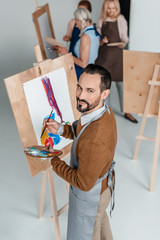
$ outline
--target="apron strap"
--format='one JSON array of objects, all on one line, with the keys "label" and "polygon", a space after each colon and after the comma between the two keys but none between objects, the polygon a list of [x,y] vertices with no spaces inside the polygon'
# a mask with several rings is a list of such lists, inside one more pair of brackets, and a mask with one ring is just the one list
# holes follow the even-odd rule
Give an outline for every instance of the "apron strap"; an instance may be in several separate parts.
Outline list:
[{"label": "apron strap", "polygon": [[108,184],[108,186],[110,190],[111,196],[110,211],[110,218],[112,214],[113,209],[114,211],[115,201],[115,172],[114,167],[115,163],[113,160],[113,162],[108,172],[109,172],[108,175],[108,180],[107,178]]},{"label": "apron strap", "polygon": [[98,35],[101,41],[103,39],[101,35],[97,30],[96,28],[96,24],[94,22],[93,27],[94,28],[89,28],[85,30],[84,30],[83,34],[84,34],[88,31],[93,30],[95,31],[95,34],[97,37]]},{"label": "apron strap", "polygon": [[115,161],[113,161],[111,166],[109,170],[105,173],[103,177],[99,178],[96,183],[97,184],[102,181],[107,177],[107,180],[108,186],[110,190],[111,196],[110,211],[110,218],[112,214],[113,209],[114,211],[115,201],[115,170],[114,172]]},{"label": "apron strap", "polygon": [[111,187],[110,188],[111,197],[110,210],[110,218],[112,215],[112,211],[114,210],[115,204],[115,173],[114,168],[112,172],[113,179],[112,183],[113,182]]},{"label": "apron strap", "polygon": [[72,125],[72,130],[73,130],[75,137],[76,135],[76,131],[78,123],[78,120],[77,120],[73,122]]}]

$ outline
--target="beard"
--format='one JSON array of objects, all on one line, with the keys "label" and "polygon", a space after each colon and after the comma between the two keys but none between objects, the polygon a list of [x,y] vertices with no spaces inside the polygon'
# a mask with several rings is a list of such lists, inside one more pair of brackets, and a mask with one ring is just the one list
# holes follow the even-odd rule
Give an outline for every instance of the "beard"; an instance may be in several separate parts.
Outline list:
[{"label": "beard", "polygon": [[[100,96],[92,103],[90,103],[83,99],[79,99],[78,97],[76,98],[77,102],[77,110],[82,113],[87,112],[93,109],[98,106],[98,105],[100,101]],[[78,105],[78,101],[80,101],[86,103],[87,106],[84,108],[83,109],[83,105],[79,104]]]}]

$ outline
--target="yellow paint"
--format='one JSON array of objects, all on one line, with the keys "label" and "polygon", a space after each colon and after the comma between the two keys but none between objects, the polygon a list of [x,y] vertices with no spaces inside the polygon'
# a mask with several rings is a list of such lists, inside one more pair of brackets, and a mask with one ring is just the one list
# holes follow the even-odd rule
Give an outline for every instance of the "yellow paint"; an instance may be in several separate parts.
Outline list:
[{"label": "yellow paint", "polygon": [[[49,136],[47,132],[45,131],[41,139],[41,144],[44,145],[45,145],[45,142],[46,140]],[[43,132],[43,129],[42,130]]]}]

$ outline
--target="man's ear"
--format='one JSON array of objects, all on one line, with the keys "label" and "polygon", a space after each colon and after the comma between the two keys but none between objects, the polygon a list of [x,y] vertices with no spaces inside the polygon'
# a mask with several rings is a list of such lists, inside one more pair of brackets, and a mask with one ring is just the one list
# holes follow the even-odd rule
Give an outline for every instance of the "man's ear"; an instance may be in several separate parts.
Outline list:
[{"label": "man's ear", "polygon": [[102,100],[106,99],[110,93],[110,89],[107,89],[103,91],[101,97]]}]

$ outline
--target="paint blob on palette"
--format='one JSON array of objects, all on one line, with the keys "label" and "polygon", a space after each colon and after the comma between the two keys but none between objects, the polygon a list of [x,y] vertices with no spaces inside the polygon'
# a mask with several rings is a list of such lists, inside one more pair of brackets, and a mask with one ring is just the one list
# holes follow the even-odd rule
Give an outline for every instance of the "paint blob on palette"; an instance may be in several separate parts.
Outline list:
[{"label": "paint blob on palette", "polygon": [[60,156],[62,153],[62,151],[54,149],[54,151],[52,152],[47,151],[45,147],[43,146],[32,146],[25,148],[24,151],[25,154],[31,156],[31,157],[44,158],[51,158],[56,156]]}]

